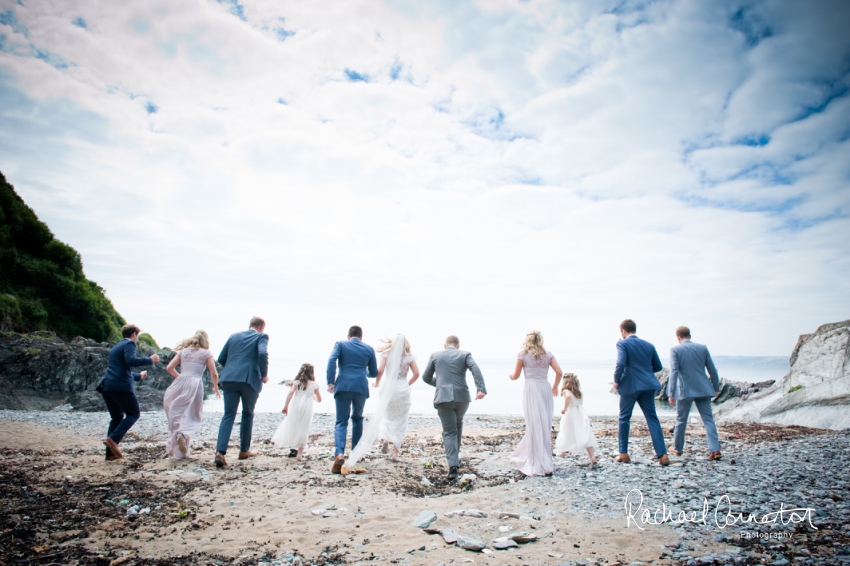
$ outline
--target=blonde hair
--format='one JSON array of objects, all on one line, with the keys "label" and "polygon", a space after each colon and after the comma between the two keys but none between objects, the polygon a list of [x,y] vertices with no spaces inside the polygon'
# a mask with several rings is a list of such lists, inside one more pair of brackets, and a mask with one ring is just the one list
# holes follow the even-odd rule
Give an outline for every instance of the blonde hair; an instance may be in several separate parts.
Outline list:
[{"label": "blonde hair", "polygon": [[540,357],[545,355],[546,351],[543,344],[543,336],[538,330],[531,330],[526,336],[523,346],[523,352],[527,353],[531,353],[536,357]]},{"label": "blonde hair", "polygon": [[[383,352],[387,351],[391,349],[393,343],[393,339],[381,339],[382,345],[375,349],[379,352]],[[406,337],[402,335],[404,338],[404,353],[408,356],[411,352],[411,347],[409,342]]]},{"label": "blonde hair", "polygon": [[208,333],[203,330],[198,330],[192,337],[183,340],[175,346],[174,350],[177,351],[188,348],[209,349],[210,346]]},{"label": "blonde hair", "polygon": [[562,395],[564,391],[570,391],[575,398],[580,399],[582,398],[579,381],[575,373],[564,373],[563,378],[561,390]]}]

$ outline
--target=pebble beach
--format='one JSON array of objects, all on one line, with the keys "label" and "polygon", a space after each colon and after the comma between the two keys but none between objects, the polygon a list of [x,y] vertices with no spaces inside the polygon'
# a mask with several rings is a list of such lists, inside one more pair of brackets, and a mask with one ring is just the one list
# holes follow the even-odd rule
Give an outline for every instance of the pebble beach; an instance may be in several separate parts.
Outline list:
[{"label": "pebble beach", "polygon": [[[377,562],[396,564],[774,564],[850,564],[850,488],[845,464],[850,454],[850,431],[735,423],[720,425],[723,460],[708,462],[701,422],[690,425],[685,454],[661,468],[653,458],[647,431],[639,418],[632,423],[631,464],[617,464],[616,419],[600,418],[592,422],[600,445],[598,466],[591,467],[586,456],[557,458],[553,477],[525,477],[514,470],[509,457],[524,432],[521,417],[477,415],[465,420],[462,482],[447,482],[437,416],[412,416],[401,463],[374,452],[363,464],[366,473],[343,476],[330,474],[333,416],[315,414],[305,462],[291,460],[268,442],[283,417],[273,413],[255,414],[254,445],[260,456],[242,463],[231,448],[231,465],[220,471],[211,463],[220,414],[207,412],[190,458],[176,463],[164,454],[165,416],[160,412],[144,413],[122,445],[127,458],[105,464],[100,441],[109,421],[106,413],[0,411],[2,513],[5,532],[19,533],[0,540],[0,561],[6,563],[53,555],[63,564],[361,564]],[[437,516],[424,529],[412,523],[423,513]],[[520,543],[498,542],[516,534],[531,536]],[[672,420],[662,419],[669,445]],[[73,508],[67,504],[77,496],[83,502]]]}]

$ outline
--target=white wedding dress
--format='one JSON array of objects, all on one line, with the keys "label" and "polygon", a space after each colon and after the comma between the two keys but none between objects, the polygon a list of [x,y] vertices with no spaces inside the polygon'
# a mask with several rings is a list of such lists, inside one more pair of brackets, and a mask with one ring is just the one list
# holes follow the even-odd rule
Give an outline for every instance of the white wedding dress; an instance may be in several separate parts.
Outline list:
[{"label": "white wedding dress", "polygon": [[[403,335],[397,335],[393,341],[392,346],[386,356],[387,360],[383,381],[387,385],[396,384],[396,387],[386,387],[382,386],[378,388],[377,404],[374,408],[362,435],[358,443],[351,451],[348,458],[344,464],[346,468],[353,469],[354,465],[364,456],[370,452],[375,441],[378,437],[384,422],[388,415],[388,410],[397,392],[397,382],[404,357],[405,339]],[[406,430],[406,421],[404,425]]]},{"label": "white wedding dress", "polygon": [[[202,421],[204,386],[202,377],[208,360],[213,354],[205,349],[186,348],[177,352],[176,356],[180,357],[180,377],[175,379],[167,389],[164,395],[163,406],[167,418],[169,432],[166,444],[166,452],[174,458],[179,460],[189,456],[189,444],[191,439],[198,431]],[[182,434],[186,451],[180,449],[178,439]]]},{"label": "white wedding dress", "polygon": [[[411,354],[407,354],[402,358],[397,377],[394,381],[384,380],[380,388],[386,387],[392,390],[392,397],[389,402],[380,428],[379,439],[387,441],[400,450],[407,432],[409,412],[411,407],[411,393],[407,378],[411,363],[417,359]],[[389,352],[385,352],[384,357],[388,357]]]}]

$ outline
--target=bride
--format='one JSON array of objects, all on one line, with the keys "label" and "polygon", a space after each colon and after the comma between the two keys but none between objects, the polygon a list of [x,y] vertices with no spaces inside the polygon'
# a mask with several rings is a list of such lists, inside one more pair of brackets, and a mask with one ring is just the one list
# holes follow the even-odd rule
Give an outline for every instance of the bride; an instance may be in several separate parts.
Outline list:
[{"label": "bride", "polygon": [[[410,386],[419,378],[420,372],[406,337],[400,334],[393,339],[384,341],[384,345],[377,349],[381,353],[375,387],[379,388],[378,405],[371,416],[360,440],[351,452],[344,466],[350,469],[366,454],[370,451],[375,440],[380,437],[382,444],[382,452],[387,454],[389,443],[393,446],[393,460],[398,461],[400,449],[406,434],[411,403]],[[407,376],[412,370],[412,376],[408,381]]]}]

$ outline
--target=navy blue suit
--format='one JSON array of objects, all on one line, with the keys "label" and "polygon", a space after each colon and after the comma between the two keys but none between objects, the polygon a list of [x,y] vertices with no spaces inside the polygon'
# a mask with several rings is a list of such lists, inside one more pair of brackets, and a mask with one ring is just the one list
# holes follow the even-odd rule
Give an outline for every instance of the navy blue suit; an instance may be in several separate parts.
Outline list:
[{"label": "navy blue suit", "polygon": [[[102,381],[96,389],[103,397],[111,417],[107,435],[118,444],[138,419],[140,415],[140,407],[135,393],[134,382],[141,380],[141,374],[132,371],[133,367],[152,365],[151,357],[137,357],[136,352],[136,343],[129,339],[123,339],[110,350],[106,372]],[[113,454],[107,447],[106,456]]]},{"label": "navy blue suit", "polygon": [[217,360],[223,367],[219,380],[219,384],[224,400],[224,411],[219,430],[216,449],[221,455],[226,453],[237,411],[241,401],[242,409],[240,428],[240,452],[248,452],[251,443],[254,409],[263,385],[262,379],[268,376],[268,335],[251,328],[245,331],[234,333],[228,338]]},{"label": "navy blue suit", "polygon": [[[376,377],[378,372],[375,350],[355,336],[348,340],[336,342],[329,359],[327,369],[327,383],[334,386],[334,397],[336,405],[335,442],[335,456],[343,454],[345,450],[348,422],[350,416],[352,423],[352,447],[356,446],[362,436],[363,426],[363,410],[366,400],[369,396],[369,385],[367,377]],[[340,370],[337,375],[337,365]]]},{"label": "navy blue suit", "polygon": [[620,398],[619,431],[619,450],[622,455],[628,453],[628,442],[630,427],[630,421],[635,403],[639,404],[646,420],[656,455],[660,457],[667,453],[659,420],[657,416],[654,397],[661,386],[654,374],[662,370],[662,364],[654,346],[632,334],[617,343],[618,356],[614,376],[614,382],[618,387]]}]

